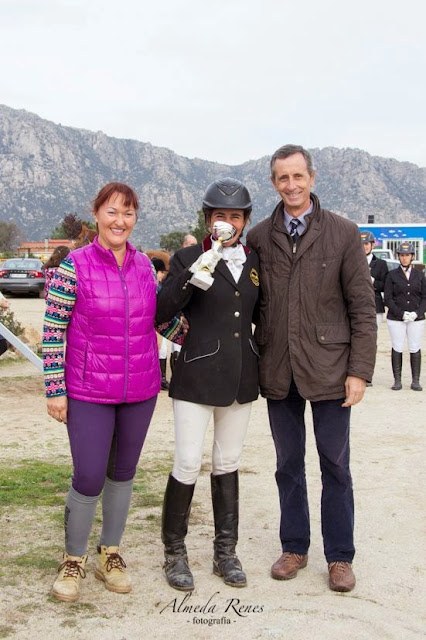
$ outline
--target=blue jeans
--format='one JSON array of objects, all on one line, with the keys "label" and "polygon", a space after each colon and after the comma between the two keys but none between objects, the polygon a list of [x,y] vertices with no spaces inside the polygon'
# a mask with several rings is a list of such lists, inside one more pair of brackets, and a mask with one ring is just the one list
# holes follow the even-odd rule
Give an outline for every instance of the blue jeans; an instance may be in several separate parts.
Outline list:
[{"label": "blue jeans", "polygon": [[[350,408],[341,407],[343,399],[311,402],[315,437],[320,463],[322,482],[321,516],[324,551],[327,562],[341,561],[351,562],[355,552],[353,541],[354,509],[352,482],[349,466],[350,450],[349,442],[350,420]],[[277,456],[277,470],[275,475],[279,493],[281,513],[280,532],[282,550],[300,554],[307,554],[310,543],[310,526],[305,471],[305,447],[306,437],[304,416],[306,401],[299,393],[293,380],[288,395],[284,400],[268,400],[268,413]]]}]

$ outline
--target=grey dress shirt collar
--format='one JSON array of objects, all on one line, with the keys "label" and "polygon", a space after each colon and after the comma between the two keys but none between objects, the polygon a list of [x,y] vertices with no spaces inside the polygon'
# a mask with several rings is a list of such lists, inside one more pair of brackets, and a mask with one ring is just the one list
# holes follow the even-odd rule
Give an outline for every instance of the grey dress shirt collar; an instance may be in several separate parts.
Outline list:
[{"label": "grey dress shirt collar", "polygon": [[[311,200],[309,208],[299,216],[296,217],[299,223],[297,230],[297,234],[300,236],[306,231],[307,225],[306,216],[313,212],[313,204]],[[291,230],[290,225],[291,221],[295,219],[295,217],[291,215],[284,209],[284,224],[289,234]]]}]

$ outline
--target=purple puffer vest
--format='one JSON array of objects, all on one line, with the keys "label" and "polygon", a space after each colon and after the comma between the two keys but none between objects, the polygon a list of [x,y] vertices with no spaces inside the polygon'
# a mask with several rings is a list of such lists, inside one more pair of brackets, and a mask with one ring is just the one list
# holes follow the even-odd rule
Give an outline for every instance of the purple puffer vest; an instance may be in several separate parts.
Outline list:
[{"label": "purple puffer vest", "polygon": [[92,244],[72,252],[77,278],[77,293],[75,305],[67,330],[67,338],[65,376],[67,393],[71,398],[89,402],[114,404],[139,402],[159,394],[161,378],[160,374],[156,333],[154,329],[154,321],[156,305],[156,285],[149,259],[128,243],[124,263],[120,271],[112,251],[101,247],[96,238]]}]

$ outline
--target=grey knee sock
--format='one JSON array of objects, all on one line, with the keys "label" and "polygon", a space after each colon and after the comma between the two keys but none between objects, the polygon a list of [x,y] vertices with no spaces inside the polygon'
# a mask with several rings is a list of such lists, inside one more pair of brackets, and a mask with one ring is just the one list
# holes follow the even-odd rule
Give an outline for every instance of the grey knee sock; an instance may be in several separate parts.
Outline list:
[{"label": "grey knee sock", "polygon": [[100,544],[107,546],[119,546],[126,523],[133,489],[133,479],[128,481],[119,482],[111,480],[107,478],[104,485],[102,501],[103,523]]},{"label": "grey knee sock", "polygon": [[67,499],[65,510],[65,549],[68,554],[75,556],[81,556],[87,553],[87,549],[88,541],[94,517],[99,496],[85,496],[79,493],[71,486]]}]

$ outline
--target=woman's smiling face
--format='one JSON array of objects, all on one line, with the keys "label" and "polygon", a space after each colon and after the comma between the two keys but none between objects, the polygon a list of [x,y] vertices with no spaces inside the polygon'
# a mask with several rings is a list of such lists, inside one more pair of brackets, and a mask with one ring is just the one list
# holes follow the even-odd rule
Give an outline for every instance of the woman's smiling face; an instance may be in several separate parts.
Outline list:
[{"label": "woman's smiling face", "polygon": [[102,204],[94,214],[98,227],[98,241],[104,247],[113,251],[119,251],[123,250],[136,222],[136,211],[132,205],[126,206],[124,195],[115,191],[106,202]]}]

